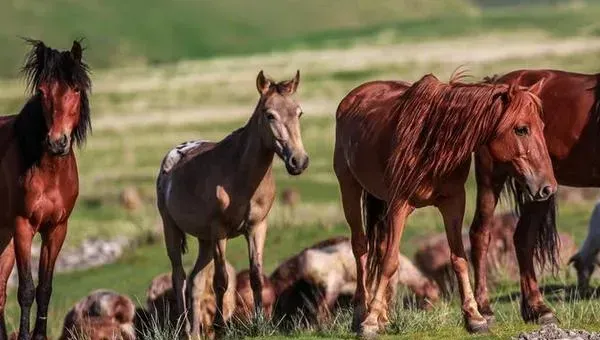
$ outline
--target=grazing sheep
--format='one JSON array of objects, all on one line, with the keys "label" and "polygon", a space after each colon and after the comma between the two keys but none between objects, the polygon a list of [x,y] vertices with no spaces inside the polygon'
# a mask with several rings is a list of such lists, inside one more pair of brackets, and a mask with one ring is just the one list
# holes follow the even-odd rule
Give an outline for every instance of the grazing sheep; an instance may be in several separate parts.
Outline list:
[{"label": "grazing sheep", "polygon": [[109,290],[96,290],[80,300],[69,312],[66,316],[64,321],[62,333],[59,340],[76,340],[82,338],[93,340],[136,340],[134,326],[135,305],[128,297]]},{"label": "grazing sheep", "polygon": [[[208,264],[207,270],[200,272],[195,279],[193,296],[195,312],[194,314],[202,327],[202,331],[205,336],[212,336],[214,332],[212,326],[214,317],[217,311],[215,294],[213,288],[214,266],[214,260]],[[173,324],[177,324],[180,316],[176,314],[176,302],[172,287],[171,273],[164,273],[154,278],[146,293],[147,301],[147,308],[150,315],[154,315],[160,320],[168,320]],[[226,321],[230,319],[235,309],[236,300],[235,293],[236,281],[235,279],[236,275],[235,270],[229,262],[226,262],[226,269],[229,275],[228,286],[223,299],[223,319]]]},{"label": "grazing sheep", "polygon": [[[247,322],[251,319],[254,312],[254,302],[252,289],[250,279],[250,274],[249,270],[243,270],[237,274],[236,281],[237,282],[236,289],[236,307],[234,315],[234,320],[238,321]],[[264,313],[267,318],[271,318],[274,304],[276,299],[276,295],[274,287],[269,278],[264,275],[263,276],[262,300]]]},{"label": "grazing sheep", "polygon": [[[275,313],[277,319],[299,314],[304,316],[307,322],[314,323],[319,320],[326,319],[335,308],[339,298],[353,296],[356,289],[357,272],[350,240],[344,236],[326,240],[305,249],[298,254],[288,259],[277,268],[271,276],[271,280],[277,294]],[[406,257],[400,255],[400,265],[390,284],[389,294],[395,298],[398,283],[404,284],[415,293],[421,302],[422,308],[438,301],[438,289],[435,283],[426,279]]]},{"label": "grazing sheep", "polygon": [[583,293],[589,289],[589,282],[595,268],[598,263],[598,254],[600,251],[600,202],[597,202],[593,209],[588,226],[588,233],[580,249],[573,255],[569,261],[575,268],[577,272],[578,286]]},{"label": "grazing sheep", "polygon": [[[518,280],[518,265],[516,259],[513,236],[518,218],[512,214],[508,213],[495,217],[492,224],[490,245],[487,258],[491,281],[496,282],[502,278]],[[418,268],[428,277],[436,282],[445,296],[450,296],[456,282],[450,258],[450,251],[445,232],[428,237],[415,255],[415,262]],[[574,250],[574,241],[569,235],[559,232],[560,244],[560,262],[566,265],[568,257]],[[462,238],[466,252],[470,262],[470,241],[467,233],[463,233]]]}]

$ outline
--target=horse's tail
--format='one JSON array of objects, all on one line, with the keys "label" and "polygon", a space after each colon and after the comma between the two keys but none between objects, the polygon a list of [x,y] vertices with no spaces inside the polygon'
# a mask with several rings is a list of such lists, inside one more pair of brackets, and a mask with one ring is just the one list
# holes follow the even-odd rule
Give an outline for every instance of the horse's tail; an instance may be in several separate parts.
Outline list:
[{"label": "horse's tail", "polygon": [[[560,241],[556,226],[557,205],[555,195],[553,195],[547,200],[548,208],[543,216],[537,216],[527,217],[531,221],[524,221],[533,227],[538,227],[534,247],[534,257],[542,270],[548,265],[553,273],[557,272],[559,268],[559,255]],[[527,197],[523,190],[514,179],[510,178],[505,184],[507,194],[514,206],[514,211],[517,216],[521,215],[524,207],[527,202]],[[528,204],[539,204],[534,202]]]},{"label": "horse's tail", "polygon": [[368,242],[367,279],[368,285],[371,286],[378,274],[379,268],[379,264],[383,255],[381,252],[379,245],[383,242],[385,236],[380,229],[382,227],[380,222],[383,222],[387,207],[386,202],[377,198],[363,190],[362,199],[363,222]]}]

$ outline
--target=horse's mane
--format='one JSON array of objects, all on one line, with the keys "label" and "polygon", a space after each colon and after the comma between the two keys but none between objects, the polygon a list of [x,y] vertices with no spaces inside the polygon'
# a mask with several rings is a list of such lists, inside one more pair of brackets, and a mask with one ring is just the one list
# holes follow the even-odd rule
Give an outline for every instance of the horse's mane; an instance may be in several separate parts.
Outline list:
[{"label": "horse's mane", "polygon": [[464,77],[462,73],[452,77],[450,83],[443,83],[431,74],[425,76],[414,84],[400,97],[389,118],[393,130],[390,153],[386,173],[391,185],[390,203],[409,199],[416,193],[426,193],[432,186],[465,162],[476,148],[513,125],[520,112],[526,109],[536,113],[541,113],[541,104],[537,97],[524,89],[515,86],[484,84],[469,84],[461,83],[456,79]]},{"label": "horse's mane", "polygon": [[43,142],[46,137],[47,129],[42,112],[41,95],[38,91],[40,84],[48,82],[58,82],[65,83],[71,87],[77,87],[80,91],[80,115],[78,124],[72,132],[72,136],[78,146],[84,145],[88,132],[91,128],[91,122],[89,100],[89,93],[91,89],[91,81],[89,75],[89,69],[86,63],[76,60],[70,51],[59,51],[46,46],[42,41],[29,39],[25,39],[32,47],[31,51],[27,54],[24,65],[21,71],[27,83],[28,91],[32,96],[17,116],[15,123],[15,133],[24,158],[26,168],[30,167],[39,161],[43,152]]}]

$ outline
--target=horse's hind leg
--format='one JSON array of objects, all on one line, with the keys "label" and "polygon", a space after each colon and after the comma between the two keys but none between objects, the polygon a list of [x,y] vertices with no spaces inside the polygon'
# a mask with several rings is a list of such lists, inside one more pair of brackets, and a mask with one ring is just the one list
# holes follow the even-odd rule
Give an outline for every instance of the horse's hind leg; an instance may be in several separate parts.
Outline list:
[{"label": "horse's hind leg", "polygon": [[478,307],[479,312],[488,320],[488,323],[492,323],[494,318],[494,314],[490,306],[487,282],[487,258],[488,250],[491,238],[491,229],[494,216],[494,212],[506,178],[506,174],[498,171],[494,171],[493,164],[493,160],[485,152],[481,151],[476,154],[475,161],[475,168],[477,187],[476,210],[470,229],[471,255],[474,270],[475,286],[475,297]]},{"label": "horse's hind leg", "polygon": [[227,239],[222,239],[217,241],[216,245],[214,249],[215,273],[213,281],[213,286],[216,297],[217,308],[214,320],[215,333],[219,336],[223,332],[225,324],[224,315],[224,308],[223,299],[228,286],[229,279],[227,271],[225,253],[226,251]]},{"label": "horse's hind leg", "polygon": [[514,237],[514,241],[520,272],[521,294],[521,314],[525,322],[556,323],[556,319],[552,310],[544,304],[542,295],[539,289],[535,272],[534,262],[534,250],[537,233],[539,232],[538,225],[541,225],[541,220],[551,208],[549,200],[541,202],[532,202],[525,205],[515,231]]},{"label": "horse's hind leg", "polygon": [[255,314],[260,312],[262,309],[262,290],[264,282],[263,281],[263,252],[267,229],[267,224],[266,220],[251,227],[249,232],[246,236],[248,247],[250,266],[250,283],[253,291],[254,307]]},{"label": "horse's hind leg", "polygon": [[0,231],[0,246],[2,250],[0,254],[0,340],[6,340],[8,337],[5,321],[5,310],[7,294],[6,295],[7,282],[12,271],[15,261],[14,245],[13,242],[12,228],[2,228]]},{"label": "horse's hind leg", "polygon": [[465,207],[465,195],[464,188],[460,188],[460,192],[449,198],[438,203],[437,206],[443,217],[448,241],[451,253],[451,263],[457,278],[460,294],[463,314],[465,319],[465,325],[468,331],[473,333],[484,332],[488,332],[488,325],[486,319],[479,313],[471,287],[468,270],[468,266],[461,233]]},{"label": "horse's hind leg", "polygon": [[47,231],[42,232],[42,240],[38,285],[36,292],[37,310],[37,315],[33,335],[33,340],[46,340],[47,316],[48,308],[52,291],[52,284],[54,268],[58,255],[62,247],[67,231],[67,222],[57,225]]},{"label": "horse's hind leg", "polygon": [[[184,317],[184,321],[188,318],[185,315],[186,311],[185,296],[185,282],[186,276],[182,261],[182,254],[184,251],[183,247],[185,243],[185,234],[180,230],[169,216],[161,211],[161,215],[163,222],[163,228],[167,252],[172,268],[172,284],[173,290],[176,300],[176,314],[178,318]],[[185,331],[189,337],[189,334],[191,325],[186,322],[184,322],[185,327]]]},{"label": "horse's hind leg", "polygon": [[361,206],[362,187],[356,180],[347,165],[343,157],[342,152],[336,149],[334,156],[334,169],[339,183],[344,214],[347,222],[351,230],[351,241],[353,254],[355,258],[357,269],[357,286],[354,298],[354,306],[352,326],[352,330],[356,332],[359,331],[360,325],[366,316],[367,308],[368,292],[366,286],[366,268],[368,252],[368,248],[367,239],[363,228]]}]

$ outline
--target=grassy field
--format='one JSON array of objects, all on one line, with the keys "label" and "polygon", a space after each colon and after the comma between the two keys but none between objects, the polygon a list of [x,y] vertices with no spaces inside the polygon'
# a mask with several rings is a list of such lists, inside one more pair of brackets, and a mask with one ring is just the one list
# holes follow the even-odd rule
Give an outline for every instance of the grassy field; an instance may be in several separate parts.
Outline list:
[{"label": "grassy field", "polygon": [[[359,0],[303,1],[294,0],[250,2],[241,0],[203,1],[190,1],[132,0],[125,2],[116,0],[96,1],[54,0],[50,2],[37,0],[3,1],[0,5],[0,44],[4,52],[0,55],[0,76],[14,76],[25,50],[17,36],[28,36],[44,40],[55,45],[65,45],[72,39],[85,36],[90,47],[89,60],[97,67],[132,65],[144,65],[226,55],[255,53],[303,48],[317,48],[352,45],[361,40],[382,43],[471,35],[494,31],[536,30],[557,36],[597,36],[600,32],[597,19],[600,9],[593,1],[567,0],[490,1],[448,0],[384,0],[363,2]],[[554,6],[533,6],[550,3]],[[517,10],[512,7],[521,3]]]},{"label": "grassy field", "polygon": [[[412,20],[389,25],[401,12],[373,14],[372,29],[362,27],[348,18],[319,27],[328,34],[307,33],[305,47],[297,50],[179,62],[153,67],[143,63],[114,69],[94,69],[93,116],[94,132],[84,149],[78,151],[82,193],[71,221],[66,247],[75,247],[87,238],[123,236],[138,237],[160,227],[154,201],[154,183],[160,160],[171,147],[183,141],[198,138],[218,140],[245,122],[253,109],[258,96],[254,84],[258,70],[263,69],[276,79],[290,78],[298,67],[302,73],[298,97],[305,113],[302,122],[303,140],[312,162],[306,173],[299,177],[288,177],[279,159],[274,163],[278,189],[293,187],[300,191],[302,201],[293,219],[285,221],[283,208],[277,203],[270,216],[270,227],[265,254],[265,269],[269,273],[285,258],[318,241],[333,235],[348,235],[341,211],[338,189],[331,162],[334,125],[333,113],[340,99],[351,89],[362,82],[375,79],[400,79],[413,81],[429,71],[446,80],[459,65],[466,65],[474,79],[519,68],[559,68],[582,72],[597,72],[600,40],[593,37],[599,32],[597,23],[600,7],[574,8],[552,8],[531,12],[525,10],[519,13],[502,9],[472,13],[474,6],[457,5],[467,16],[433,20],[417,11]],[[84,271],[57,275],[50,312],[51,336],[57,337],[67,308],[92,290],[100,288],[114,289],[144,303],[146,289],[152,277],[170,269],[163,244],[159,243],[136,248],[116,263]],[[399,310],[390,328],[388,337],[412,339],[466,337],[456,301],[450,301],[427,313],[413,310]],[[505,338],[536,327],[521,323],[518,311],[518,284],[506,281],[493,291],[498,321],[491,334],[480,338]],[[564,326],[600,330],[600,304],[597,300],[570,301],[568,288],[548,294]],[[416,211],[410,218],[400,248],[411,257],[421,237],[444,230],[436,210],[426,208]],[[560,202],[559,229],[572,234],[579,244],[585,236],[593,199],[577,202]],[[16,112],[25,100],[22,81],[8,79],[0,81],[0,112]],[[292,336],[299,338],[349,338],[347,315],[343,315],[329,328],[302,331]],[[133,186],[140,192],[144,205],[138,212],[128,212],[120,204],[119,195],[126,186]],[[247,266],[244,239],[234,239],[228,247],[228,259],[239,271]],[[15,293],[10,292],[7,316],[10,329],[19,322]],[[468,204],[465,225],[469,224],[473,214],[474,183],[471,177],[468,183]],[[575,277],[565,271],[544,283],[572,285]],[[282,41],[296,33],[291,25],[278,36],[264,38]],[[186,9],[192,2],[178,1],[171,11]],[[197,249],[193,241],[186,264],[191,265]],[[244,47],[236,51],[215,50],[211,53],[258,52]],[[191,51],[177,55],[188,58],[203,56]],[[218,7],[239,2],[229,0],[211,6]],[[90,50],[93,62],[103,56]],[[343,30],[335,31],[342,21],[349,21]],[[65,15],[53,8],[46,9],[57,16]],[[95,50],[104,48],[91,39]],[[55,35],[64,33],[57,25]],[[92,6],[90,1],[76,6]],[[171,60],[161,56],[155,60]],[[447,9],[437,8],[439,14]]]}]

